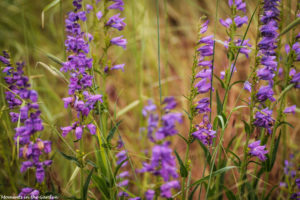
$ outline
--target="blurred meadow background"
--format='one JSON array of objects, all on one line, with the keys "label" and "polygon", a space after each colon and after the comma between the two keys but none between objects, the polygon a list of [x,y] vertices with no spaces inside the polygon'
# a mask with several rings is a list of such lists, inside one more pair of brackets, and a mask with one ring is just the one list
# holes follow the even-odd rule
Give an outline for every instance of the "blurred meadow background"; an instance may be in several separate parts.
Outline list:
[{"label": "blurred meadow background", "polygon": [[[139,128],[146,125],[141,112],[148,98],[154,99],[159,103],[158,52],[160,53],[162,96],[174,96],[179,104],[176,110],[184,114],[183,109],[187,109],[187,100],[183,97],[189,93],[191,70],[193,63],[194,50],[197,39],[197,28],[200,17],[205,15],[211,22],[208,31],[212,35],[214,31],[214,24],[217,19],[228,17],[229,9],[227,1],[221,0],[217,13],[215,0],[159,0],[159,12],[154,0],[125,1],[124,15],[127,26],[124,31],[124,36],[128,39],[127,51],[122,51],[117,48],[114,52],[114,58],[125,63],[125,72],[117,71],[112,77],[107,80],[105,87],[110,103],[110,109],[115,118],[123,120],[119,130],[135,167],[140,169],[145,158],[142,152],[149,144],[144,141]],[[45,128],[43,138],[52,141],[53,151],[51,155],[53,159],[53,164],[47,172],[49,180],[45,182],[60,193],[71,196],[78,194],[77,187],[76,165],[63,159],[57,150],[68,153],[69,149],[61,139],[59,128],[70,124],[71,114],[68,110],[63,108],[62,98],[67,96],[67,84],[52,68],[60,69],[60,65],[55,60],[66,61],[66,56],[64,44],[65,36],[64,20],[72,5],[72,0],[38,0],[0,0],[0,49],[10,51],[14,61],[23,60],[27,63],[26,72],[29,76],[31,85],[38,93]],[[20,185],[24,184],[19,177],[24,175],[19,172],[19,167],[15,161],[17,153],[12,148],[13,125],[9,123],[8,114],[5,110],[3,92],[3,87],[1,87],[0,158],[0,193],[11,194],[18,192]],[[299,113],[288,116],[288,120],[295,128],[288,127],[287,135],[283,135],[282,143],[279,147],[279,155],[269,179],[268,189],[281,182],[284,160],[292,153],[300,157],[299,150],[300,130]],[[246,111],[234,113],[224,137],[224,147],[234,136],[238,136],[232,147],[240,158],[244,157],[242,150],[244,143],[244,126],[241,120],[248,120]],[[206,159],[202,149],[196,141],[191,145],[192,181],[201,178]],[[240,56],[236,66],[238,71],[233,75],[233,80],[246,80],[254,61],[252,52],[249,60],[244,56]],[[244,85],[236,84],[230,91],[228,102],[228,110],[236,105],[242,105],[248,97],[246,93],[239,95]],[[217,42],[215,58],[215,74],[219,76],[226,67],[226,50],[221,42]],[[184,157],[185,146],[183,140],[175,135],[172,140],[172,145],[180,155]],[[253,45],[257,31],[258,15],[256,14],[251,25],[247,36]],[[216,28],[216,40],[221,41],[227,39],[226,30],[217,21]],[[299,93],[291,92],[288,97],[290,106],[296,104],[300,108]],[[246,16],[250,17],[256,6],[256,0],[246,0],[247,6]],[[86,145],[85,152],[92,152],[94,143],[91,136],[86,136],[85,141]],[[184,124],[177,126],[184,137],[188,134],[188,120],[185,115]],[[228,187],[234,190],[236,184],[230,171],[225,179]],[[286,6],[284,26],[293,20]],[[285,0],[287,6],[295,7],[298,0]],[[214,88],[219,90],[220,96],[225,95],[218,82],[214,82]],[[77,145],[72,142],[72,135],[65,139],[75,150]],[[159,13],[159,48],[158,43],[157,12]],[[216,107],[215,97],[213,97],[213,117],[215,113]],[[132,187],[131,192],[138,193],[138,188]],[[245,25],[239,33],[244,35]],[[279,191],[275,191],[274,197],[280,195]],[[94,46],[93,52],[101,51]],[[290,37],[287,33],[282,40]],[[102,35],[96,36],[100,41]],[[258,193],[263,187],[258,187]],[[205,173],[209,173],[208,168]]]}]

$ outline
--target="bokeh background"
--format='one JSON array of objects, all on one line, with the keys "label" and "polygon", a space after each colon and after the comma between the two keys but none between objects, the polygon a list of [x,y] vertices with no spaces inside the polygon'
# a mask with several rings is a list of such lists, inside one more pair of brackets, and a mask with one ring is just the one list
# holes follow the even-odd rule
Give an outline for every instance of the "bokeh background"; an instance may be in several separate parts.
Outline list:
[{"label": "bokeh background", "polygon": [[[67,83],[53,71],[49,70],[52,66],[58,70],[61,66],[50,58],[55,57],[63,61],[66,59],[64,44],[65,37],[64,26],[64,19],[73,4],[71,0],[52,1],[44,0],[0,0],[0,49],[10,51],[15,61],[24,60],[27,64],[26,72],[29,76],[33,88],[38,91],[45,127],[42,138],[53,141],[53,155],[54,162],[49,172],[51,179],[48,184],[53,183],[57,190],[67,195],[76,194],[76,183],[73,183],[75,165],[64,160],[61,155],[55,153],[57,149],[64,152],[69,152],[58,135],[59,127],[69,125],[71,118],[69,111],[63,108],[62,98],[67,96]],[[140,128],[146,125],[141,113],[142,108],[148,98],[154,99],[159,103],[157,25],[157,8],[154,0],[125,1],[125,9],[123,15],[127,24],[124,34],[128,41],[128,45],[126,51],[115,49],[113,56],[115,60],[126,63],[125,72],[117,72],[108,78],[105,88],[111,103],[111,110],[119,113],[118,118],[123,120],[120,131],[136,168],[140,168],[142,163],[145,159],[141,152],[149,146],[142,138]],[[183,97],[189,93],[190,79],[194,53],[194,48],[197,41],[197,27],[200,17],[207,16],[211,23],[208,32],[213,34],[216,17],[216,4],[214,0],[159,0],[159,6],[160,56],[162,91],[163,96],[175,96],[179,105],[177,110],[184,114],[183,109],[187,107],[187,100]],[[8,118],[1,86],[0,129],[0,161],[1,165],[0,174],[0,191],[8,194],[15,193],[20,185],[25,184],[18,177],[22,176],[18,170],[15,153],[12,149],[13,126],[7,122]],[[288,121],[293,125],[284,136],[285,144],[280,146],[278,159],[270,177],[270,188],[279,183],[282,176],[284,158],[290,154],[299,152],[299,114],[288,116]],[[243,146],[243,140],[244,134],[241,119],[248,120],[247,110],[234,115],[225,136],[224,145],[237,135],[233,148],[239,152]],[[191,157],[193,169],[193,181],[201,178],[206,158],[199,144],[193,143],[191,151]],[[252,53],[249,59],[244,56],[240,56],[237,65],[237,71],[234,75],[234,80],[246,80],[254,61]],[[219,76],[221,71],[227,68],[227,61],[226,50],[221,42],[217,42],[216,47],[215,73]],[[244,104],[243,100],[247,101],[249,95],[245,92],[237,99],[244,86],[237,84],[230,90],[228,108]],[[230,11],[226,0],[221,0],[217,17],[222,18],[228,17]],[[255,15],[247,36],[254,45],[257,30],[257,15]],[[227,37],[225,28],[217,22],[216,37],[218,41],[224,41]],[[180,137],[173,137],[173,145],[183,157],[185,146]],[[295,105],[300,106],[298,92],[289,93],[289,105]],[[250,17],[256,6],[256,1],[246,0],[247,6],[247,16]],[[184,123],[178,127],[182,135],[188,135],[188,121],[186,115]],[[288,17],[294,14],[285,10],[285,26],[292,20]],[[232,175],[228,175],[228,186],[234,188],[235,184]],[[213,85],[223,96],[224,92],[216,81]],[[85,144],[93,144],[92,137],[86,136]],[[67,140],[75,149],[77,145],[72,143],[72,136],[68,136]],[[286,6],[290,1],[291,7],[295,6],[297,0],[288,0]],[[238,34],[243,35],[246,27],[244,26]],[[101,53],[101,49],[94,48],[92,51]],[[213,107],[215,111],[216,106],[214,94]],[[88,146],[86,152],[93,151]],[[136,192],[132,182],[132,191]],[[102,36],[95,36],[100,40]],[[288,33],[283,39],[288,38]],[[243,156],[242,151],[239,156]]]}]

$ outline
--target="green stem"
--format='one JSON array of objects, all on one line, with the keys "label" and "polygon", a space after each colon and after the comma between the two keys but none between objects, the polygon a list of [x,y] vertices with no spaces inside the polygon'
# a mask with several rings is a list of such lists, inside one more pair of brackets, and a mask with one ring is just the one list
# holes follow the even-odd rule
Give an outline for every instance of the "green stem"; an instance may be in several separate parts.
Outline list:
[{"label": "green stem", "polygon": [[158,50],[157,54],[158,58],[158,67],[159,89],[160,100],[160,104],[162,104],[162,92],[161,81],[161,77],[160,60],[160,33],[159,16],[159,0],[156,0],[156,9],[157,13],[156,11],[157,17],[157,40]]}]

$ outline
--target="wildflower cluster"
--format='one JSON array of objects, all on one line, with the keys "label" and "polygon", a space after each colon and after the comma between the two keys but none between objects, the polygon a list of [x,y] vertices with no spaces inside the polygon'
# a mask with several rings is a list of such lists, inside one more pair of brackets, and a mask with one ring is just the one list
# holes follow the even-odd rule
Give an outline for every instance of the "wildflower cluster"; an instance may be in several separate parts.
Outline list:
[{"label": "wildflower cluster", "polygon": [[[248,58],[251,51],[250,47],[253,46],[249,43],[249,39],[247,40],[243,40],[240,38],[236,39],[236,35],[237,29],[242,27],[243,25],[248,23],[248,18],[245,14],[246,12],[246,3],[241,0],[228,0],[228,4],[231,10],[231,16],[225,19],[226,20],[222,19],[219,20],[222,26],[223,26],[229,30],[227,31],[229,38],[224,43],[225,48],[228,50],[227,55],[228,58],[230,62],[233,62],[234,58],[237,53],[238,52],[245,55]],[[226,79],[224,80],[228,81],[228,79],[231,75],[236,69],[235,63],[231,63],[230,65],[230,69],[221,72],[221,79]],[[240,13],[237,11],[242,11],[241,13],[245,15],[246,16],[241,16],[236,14]]]},{"label": "wildflower cluster", "polygon": [[65,44],[67,51],[72,53],[68,57],[68,61],[63,64],[62,71],[67,72],[69,71],[70,75],[69,93],[70,97],[63,98],[65,109],[70,105],[77,113],[78,120],[74,122],[71,126],[61,128],[62,130],[62,135],[65,136],[74,129],[75,133],[77,139],[81,139],[83,132],[86,127],[93,136],[96,132],[96,126],[92,122],[82,121],[82,119],[85,119],[94,108],[98,102],[103,102],[102,95],[96,94],[97,95],[92,94],[93,77],[90,73],[92,66],[93,62],[92,58],[88,58],[87,54],[89,53],[89,42],[91,42],[92,38],[91,34],[86,33],[81,30],[80,21],[87,21],[87,12],[81,11],[82,7],[81,0],[74,0],[73,4],[75,8],[73,12],[69,12],[68,17],[65,21],[66,25],[66,30],[68,34]]},{"label": "wildflower cluster", "polygon": [[[104,28],[105,32],[105,37],[109,38],[109,42],[104,49],[108,50],[111,45],[115,45],[124,48],[122,49],[126,49],[127,44],[127,40],[125,39],[123,35],[111,38],[111,32],[107,31],[111,28],[120,31],[124,30],[126,23],[124,22],[125,18],[120,17],[121,13],[117,13],[104,22],[105,26]],[[125,64],[116,64],[112,65],[111,63],[104,60],[103,65],[105,65],[104,70],[105,73],[107,73],[111,70],[122,70],[124,73],[124,68]],[[108,10],[118,10],[122,12],[124,9],[124,4],[123,0],[109,0],[115,3],[108,6]],[[101,11],[97,12],[101,14]],[[106,15],[106,13],[103,14]]]},{"label": "wildflower cluster", "polygon": [[290,199],[294,199],[296,200],[300,198],[300,186],[299,167],[297,161],[297,159],[294,154],[291,154],[289,160],[285,160],[284,163],[284,167],[283,171],[284,171],[283,181],[279,184],[283,192],[289,191],[288,192],[290,193],[288,194]]},{"label": "wildflower cluster", "polygon": [[[15,130],[14,140],[16,145],[20,146],[19,157],[26,160],[22,162],[20,171],[24,173],[30,168],[35,169],[35,175],[37,183],[43,183],[45,176],[45,170],[44,168],[52,164],[52,160],[43,160],[42,155],[46,157],[51,151],[51,142],[40,139],[37,133],[44,129],[40,116],[41,112],[38,103],[38,95],[36,91],[30,89],[29,79],[25,76],[23,71],[24,63],[16,63],[16,68],[9,62],[9,55],[5,52],[3,52],[4,56],[0,56],[0,61],[5,65],[6,65],[2,72],[6,74],[5,81],[7,85],[7,91],[5,92],[6,100],[11,111],[10,113],[11,121],[20,124]],[[24,197],[28,195],[38,196],[39,191],[31,188],[23,188],[20,194],[20,196]]]},{"label": "wildflower cluster", "polygon": [[[151,141],[156,143],[152,149],[152,156],[149,163],[145,162],[143,164],[143,168],[138,171],[141,173],[150,172],[155,176],[162,177],[162,183],[158,183],[159,188],[157,192],[155,187],[146,191],[145,196],[147,200],[152,200],[156,192],[162,197],[166,198],[170,198],[172,196],[171,189],[179,189],[180,187],[178,180],[171,180],[178,178],[178,176],[175,158],[172,154],[172,150],[170,147],[171,142],[167,140],[166,141],[167,137],[172,136],[178,133],[175,126],[176,122],[182,123],[182,115],[179,113],[171,112],[177,105],[173,97],[166,97],[163,102],[164,107],[163,109],[164,113],[161,119],[161,125],[159,128],[159,117],[155,112],[157,107],[151,102],[153,101],[148,101],[148,105],[144,107],[143,111],[143,115],[148,118],[148,137]],[[155,132],[155,135],[152,134]]]},{"label": "wildflower cluster", "polygon": [[[213,68],[212,64],[213,46],[214,42],[213,39],[213,35],[206,36],[200,37],[199,42],[198,42],[200,46],[197,50],[199,56],[197,65],[202,69],[196,74],[195,78],[200,80],[195,86],[197,90],[197,94],[206,94],[212,90],[211,81],[211,76]],[[196,125],[196,131],[192,133],[193,136],[201,141],[204,145],[210,145],[212,142],[212,140],[215,136],[215,131],[213,131],[208,117],[208,113],[211,112],[210,105],[210,99],[206,97],[199,99],[195,108],[198,114],[203,114],[203,118],[202,122],[198,125]],[[204,34],[207,30],[209,21],[206,21],[201,27],[200,31],[200,35]]]}]

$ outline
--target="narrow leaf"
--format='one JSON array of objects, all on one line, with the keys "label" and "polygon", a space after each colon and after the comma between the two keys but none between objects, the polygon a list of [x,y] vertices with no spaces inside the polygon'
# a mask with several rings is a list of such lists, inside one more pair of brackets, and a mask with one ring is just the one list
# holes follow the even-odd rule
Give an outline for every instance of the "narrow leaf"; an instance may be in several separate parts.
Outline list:
[{"label": "narrow leaf", "polygon": [[92,174],[94,170],[94,169],[93,167],[89,174],[87,178],[83,187],[83,199],[86,200],[87,198],[88,187],[92,176]]},{"label": "narrow leaf", "polygon": [[187,177],[188,173],[188,172],[183,162],[178,154],[176,150],[174,151],[178,161],[180,165],[180,171],[181,177]]},{"label": "narrow leaf", "polygon": [[65,159],[75,162],[75,163],[78,167],[82,168],[82,164],[80,163],[76,157],[70,156],[60,151],[59,152]]},{"label": "narrow leaf", "polygon": [[213,177],[220,174],[224,173],[229,170],[230,170],[238,167],[234,166],[228,166],[226,167],[225,167],[216,171],[215,171],[210,175],[204,177],[198,180],[191,184],[191,186],[194,186],[199,184],[206,180],[208,180],[210,176]]},{"label": "narrow leaf", "polygon": [[106,139],[107,143],[109,143],[113,137],[117,129],[122,121],[118,121],[115,125],[110,131]]},{"label": "narrow leaf", "polygon": [[300,18],[299,17],[292,22],[285,28],[283,29],[279,36],[281,36],[285,34],[290,31],[290,30],[294,28],[298,25],[300,24]]}]

